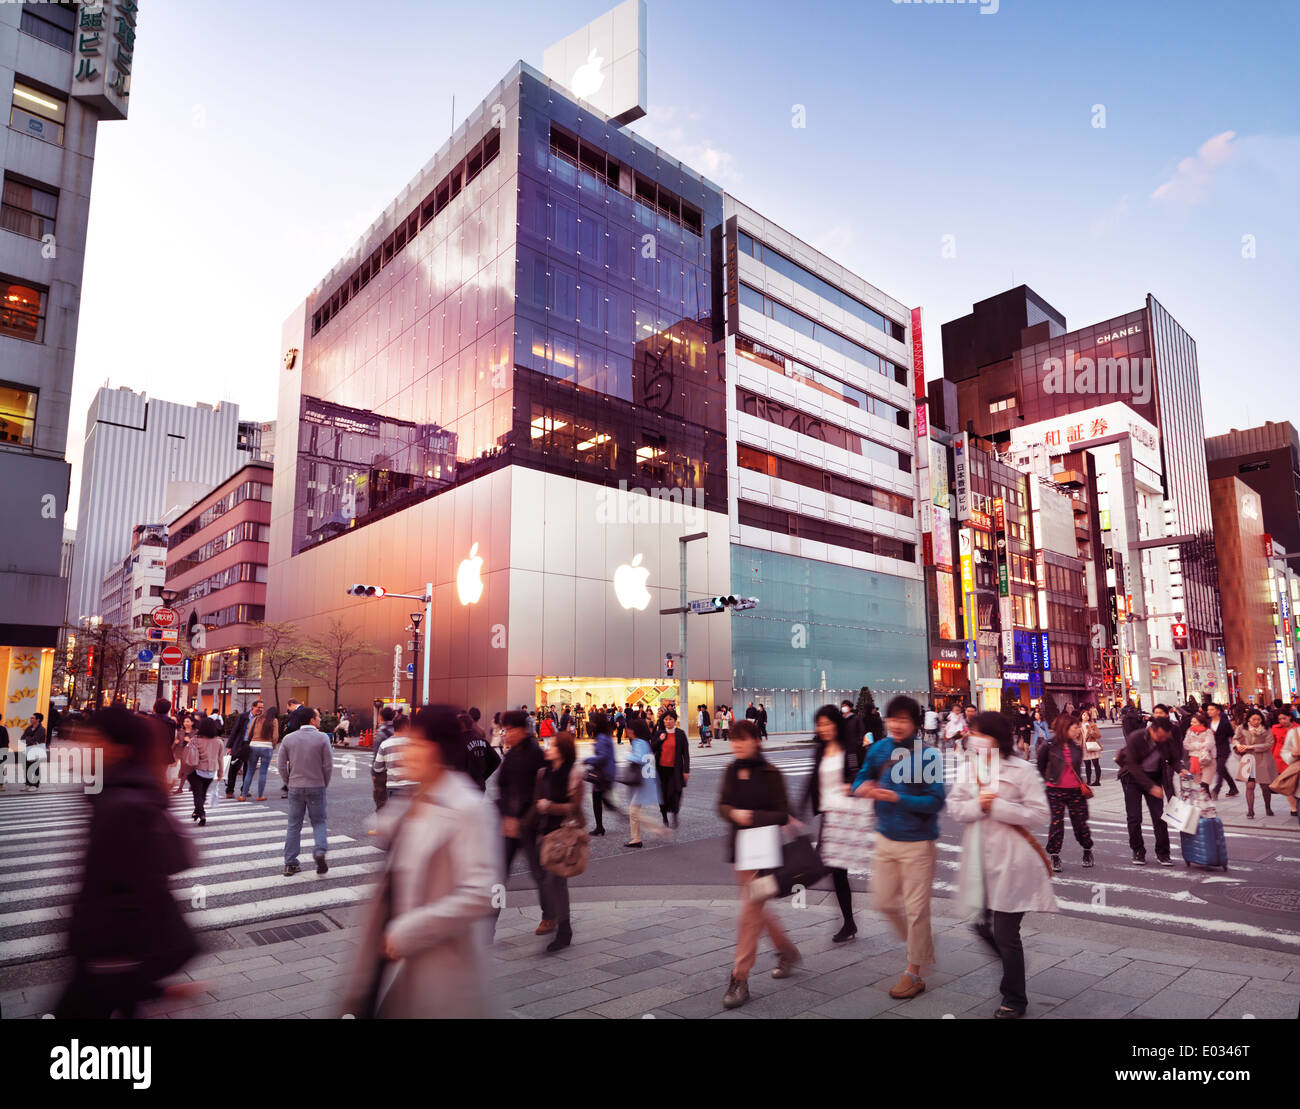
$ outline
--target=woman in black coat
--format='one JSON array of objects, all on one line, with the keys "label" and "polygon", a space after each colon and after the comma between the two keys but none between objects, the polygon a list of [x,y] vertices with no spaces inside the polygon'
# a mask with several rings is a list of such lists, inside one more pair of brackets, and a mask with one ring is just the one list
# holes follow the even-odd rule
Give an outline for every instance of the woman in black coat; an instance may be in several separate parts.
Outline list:
[{"label": "woman in black coat", "polygon": [[[815,740],[814,763],[803,804],[817,815],[834,806],[841,796],[848,794],[862,764],[862,747],[855,741],[846,719],[833,705],[824,705],[815,712]],[[833,937],[834,942],[841,943],[853,940],[857,931],[853,915],[851,895],[847,870],[831,867],[830,872],[843,921],[842,927]]]},{"label": "woman in black coat", "polygon": [[139,1002],[164,995],[181,996],[206,988],[198,982],[166,990],[157,983],[180,970],[197,952],[197,943],[168,887],[170,877],[195,865],[190,844],[168,813],[165,773],[169,754],[168,739],[155,721],[117,706],[94,714],[89,721],[89,740],[103,750],[103,790],[89,796],[92,809],[82,887],[71,911],[68,950],[75,960],[73,976],[54,1013],[57,1019],[106,1019],[112,1016],[133,1017]]}]

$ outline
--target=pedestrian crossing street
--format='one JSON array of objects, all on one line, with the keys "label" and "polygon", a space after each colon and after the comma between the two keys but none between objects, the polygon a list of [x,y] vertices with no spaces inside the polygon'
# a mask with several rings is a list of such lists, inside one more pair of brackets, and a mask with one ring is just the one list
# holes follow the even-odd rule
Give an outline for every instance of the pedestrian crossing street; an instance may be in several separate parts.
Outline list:
[{"label": "pedestrian crossing street", "polygon": [[[304,871],[290,879],[283,876],[286,812],[274,802],[238,802],[219,795],[219,787],[209,792],[206,828],[191,822],[193,804],[189,791],[170,797],[169,810],[183,832],[194,840],[198,862],[193,869],[172,877],[171,888],[195,930],[229,927],[366,901],[371,892],[371,877],[380,867],[384,855],[378,847],[332,831],[328,838],[329,873],[317,876],[312,863],[311,819],[304,820],[300,857]],[[7,790],[0,794],[0,965],[60,955],[64,950],[64,934],[80,884],[81,866],[87,844],[90,810],[80,790],[27,792]]]}]

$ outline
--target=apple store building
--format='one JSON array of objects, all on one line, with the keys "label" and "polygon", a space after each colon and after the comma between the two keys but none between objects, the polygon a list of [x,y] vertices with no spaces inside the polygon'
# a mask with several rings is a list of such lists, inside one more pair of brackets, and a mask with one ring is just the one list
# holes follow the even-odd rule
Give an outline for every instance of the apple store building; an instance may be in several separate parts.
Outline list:
[{"label": "apple store building", "polygon": [[[347,595],[353,582],[418,596],[432,583],[431,623],[420,626],[421,698],[477,706],[487,715],[523,705],[651,705],[678,698],[679,617],[660,610],[726,593],[760,598],[756,608],[687,617],[690,707],[764,703],[771,731],[808,730],[816,706],[859,691],[926,693],[929,671],[910,394],[909,316],[903,306],[737,203],[705,178],[521,61],[285,322],[278,416],[282,439],[275,470],[266,618],[313,636],[341,626],[355,637],[339,698],[348,706],[413,694],[410,622],[421,601]],[[318,682],[308,695],[323,704],[329,691]]]}]

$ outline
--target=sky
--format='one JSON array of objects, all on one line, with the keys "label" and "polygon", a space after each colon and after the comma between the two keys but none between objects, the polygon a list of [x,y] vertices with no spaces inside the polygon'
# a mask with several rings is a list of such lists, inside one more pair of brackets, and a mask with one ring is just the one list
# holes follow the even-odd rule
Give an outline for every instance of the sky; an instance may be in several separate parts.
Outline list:
[{"label": "sky", "polygon": [[[1300,266],[1300,78],[1293,63],[1300,37],[1300,5],[1258,0],[1232,5],[1196,0],[990,0],[990,4],[739,0],[648,0],[648,115],[631,128],[902,303],[923,308],[926,376],[942,376],[940,326],[987,296],[1024,282],[1064,313],[1071,329],[1133,310],[1152,292],[1197,341],[1207,435],[1285,418],[1300,425],[1293,324]],[[520,58],[540,69],[545,48],[613,6],[613,0],[517,0],[352,2],[141,0],[129,120],[99,127],[68,444],[74,479],[67,526],[75,526],[85,414],[96,389],[108,382],[179,403],[237,401],[244,419],[275,419],[281,324],[447,139],[465,117]]]}]

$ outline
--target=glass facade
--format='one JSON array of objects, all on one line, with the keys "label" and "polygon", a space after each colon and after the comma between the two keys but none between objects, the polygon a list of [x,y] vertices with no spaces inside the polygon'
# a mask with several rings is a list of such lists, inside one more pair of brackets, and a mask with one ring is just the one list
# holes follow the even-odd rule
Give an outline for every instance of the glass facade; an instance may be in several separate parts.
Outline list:
[{"label": "glass facade", "polygon": [[[722,194],[698,176],[615,125],[592,115],[523,69],[467,125],[466,143],[426,176],[431,190],[342,284],[332,283],[307,305],[312,332],[304,351],[293,547],[295,554],[505,465],[522,465],[604,484],[701,490],[703,506],[721,510],[726,504],[724,355],[713,297],[721,279]],[[497,142],[492,118],[504,119]]]},{"label": "glass facade", "polygon": [[881,710],[889,697],[899,692],[928,699],[929,660],[923,582],[733,544],[731,551],[732,587],[762,598],[758,609],[732,614],[734,707],[741,718],[749,701],[762,702],[769,712],[769,732],[809,730],[813,713],[821,704],[856,697],[863,684],[870,687]]}]

